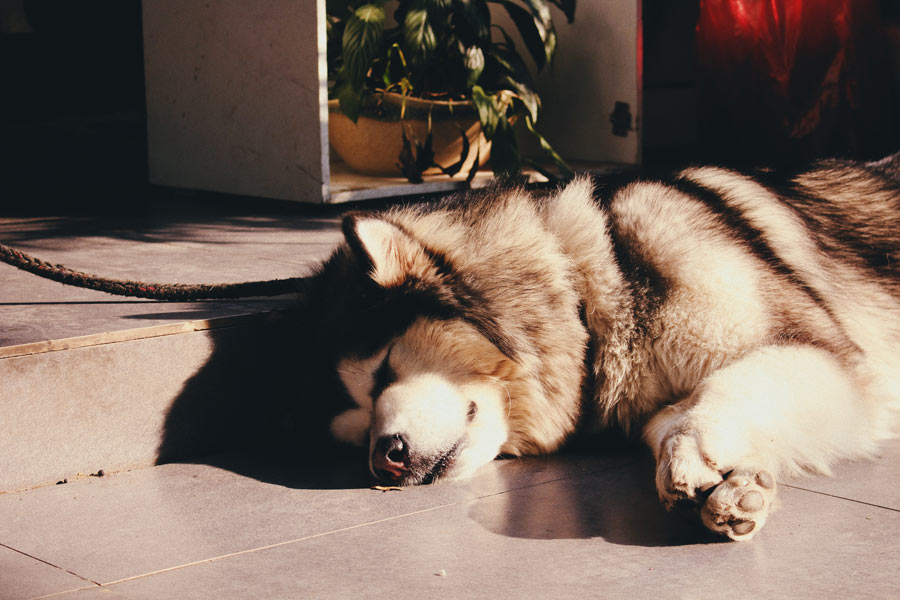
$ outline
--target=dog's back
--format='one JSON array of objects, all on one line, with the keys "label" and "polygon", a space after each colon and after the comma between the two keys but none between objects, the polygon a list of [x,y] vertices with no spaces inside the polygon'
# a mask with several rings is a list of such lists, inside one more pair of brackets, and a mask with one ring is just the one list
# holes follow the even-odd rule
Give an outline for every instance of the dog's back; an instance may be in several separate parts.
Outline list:
[{"label": "dog's back", "polygon": [[893,160],[872,167],[832,161],[781,178],[766,172],[749,174],[713,167],[687,169],[663,178],[579,178],[549,195],[503,186],[430,205],[348,215],[343,224],[347,240],[320,272],[322,314],[332,315],[320,327],[339,342],[337,368],[354,404],[332,421],[332,432],[341,439],[369,445],[372,473],[395,483],[410,484],[466,475],[499,453],[515,455],[553,451],[585,421],[640,430],[657,458],[657,489],[664,504],[693,503],[708,528],[735,539],[750,539],[765,522],[775,496],[775,477],[827,469],[835,460],[871,454],[878,439],[890,434],[900,407],[900,287],[897,274],[900,186],[890,174]]}]

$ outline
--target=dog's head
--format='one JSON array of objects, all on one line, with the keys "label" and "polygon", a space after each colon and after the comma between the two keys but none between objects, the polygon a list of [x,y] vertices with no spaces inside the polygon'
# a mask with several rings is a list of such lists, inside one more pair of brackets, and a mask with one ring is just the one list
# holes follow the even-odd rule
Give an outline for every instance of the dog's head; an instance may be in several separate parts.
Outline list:
[{"label": "dog's head", "polygon": [[465,476],[496,457],[507,438],[508,397],[500,374],[509,360],[469,324],[455,320],[445,321],[423,317],[371,357],[344,359],[339,365],[339,374],[359,407],[342,413],[332,423],[332,431],[338,438],[368,446],[371,472],[382,481],[405,485],[431,482],[440,478]]},{"label": "dog's head", "polygon": [[[515,455],[552,449],[571,431],[576,416],[585,338],[577,315],[577,300],[560,275],[543,263],[547,257],[528,257],[515,239],[532,251],[553,257],[555,248],[533,229],[538,222],[528,208],[526,215],[505,215],[505,224],[519,216],[516,234],[490,231],[491,217],[482,215],[474,231],[472,219],[449,218],[443,213],[393,211],[387,214],[353,214],[344,219],[345,244],[335,256],[346,265],[331,265],[332,270],[361,274],[365,281],[359,290],[348,286],[344,293],[355,294],[355,307],[343,325],[346,339],[364,339],[348,352],[344,348],[336,369],[356,406],[334,417],[330,430],[339,439],[368,447],[370,471],[387,483],[409,485],[467,476],[502,452]],[[503,243],[490,242],[492,236],[501,236]]]}]

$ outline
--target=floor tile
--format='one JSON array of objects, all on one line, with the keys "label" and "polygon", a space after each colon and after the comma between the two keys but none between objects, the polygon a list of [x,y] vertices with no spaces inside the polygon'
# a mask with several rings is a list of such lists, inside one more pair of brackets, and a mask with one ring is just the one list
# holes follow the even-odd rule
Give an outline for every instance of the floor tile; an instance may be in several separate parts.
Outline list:
[{"label": "floor tile", "polygon": [[316,473],[273,459],[248,458],[221,456],[215,466],[175,464],[126,472],[102,478],[89,477],[62,485],[40,488],[25,492],[0,495],[0,542],[84,575],[94,581],[107,582],[214,557],[443,506],[521,486],[567,477],[582,472],[584,466],[549,462],[530,470],[520,461],[496,461],[471,481],[405,489],[401,492],[372,491],[363,461],[341,470]]},{"label": "floor tile", "polygon": [[[45,293],[35,294],[30,301],[0,301],[0,347],[4,347],[161,325],[268,311],[292,306],[294,299],[289,297],[249,299],[241,301],[162,302],[136,299],[119,299],[109,295],[87,290],[75,290],[84,294],[77,299],[61,299],[57,290],[51,289]],[[33,292],[38,287],[63,287],[56,283],[35,278],[29,285]],[[2,275],[5,265],[0,265],[0,285],[4,281]]]},{"label": "floor tile", "polygon": [[57,567],[35,559],[0,545],[0,597],[4,600],[12,600],[33,598],[94,585],[84,579]]},{"label": "floor tile", "polygon": [[[0,237],[7,244],[52,263],[62,263],[74,269],[111,278],[119,278],[162,283],[222,283],[297,277],[306,275],[331,252],[341,238],[338,217],[282,214],[266,216],[218,215],[214,213],[198,217],[176,213],[162,217],[146,216],[126,218],[50,218],[0,219]],[[165,303],[126,298],[65,286],[0,263],[0,347],[171,322],[253,312],[284,306],[288,300],[251,299],[240,301],[188,303]]]},{"label": "floor tile", "polygon": [[[0,497],[1,542],[105,584],[121,598],[324,597],[382,597],[399,588],[411,597],[427,594],[485,597],[541,596],[572,597],[602,589],[607,597],[641,596],[708,597],[737,588],[744,595],[776,596],[789,589],[794,597],[810,597],[826,592],[880,595],[900,582],[893,560],[900,550],[895,534],[900,528],[899,512],[793,488],[781,489],[781,507],[754,541],[748,544],[716,543],[659,505],[652,484],[652,463],[644,453],[625,452],[596,455],[574,454],[533,459],[495,461],[472,480],[389,492],[371,490],[362,469],[294,469],[292,464],[264,453],[222,455],[207,465],[169,465]],[[81,592],[76,597],[106,597],[107,589]]]},{"label": "floor tile", "polygon": [[834,477],[819,477],[791,480],[786,483],[800,488],[833,495],[900,511],[900,439],[882,444],[878,457],[871,460],[863,460],[841,463],[834,468]]},{"label": "floor tile", "polygon": [[173,598],[385,598],[389,597],[490,598],[620,598],[889,597],[900,583],[895,560],[900,547],[894,534],[900,527],[900,514],[799,490],[784,490],[783,508],[752,543],[717,543],[690,532],[655,505],[653,493],[624,473],[617,479],[606,472],[559,480],[364,525],[114,584],[110,589],[128,599]]},{"label": "floor tile", "polygon": [[[160,452],[170,456],[200,456],[271,434],[276,391],[266,387],[274,378],[267,371],[276,362],[263,349],[265,320],[247,318],[242,325],[105,344],[0,359],[0,403],[4,433],[0,438],[0,490],[9,491],[50,483],[82,474],[154,465]],[[249,393],[261,396],[250,410],[246,404]],[[251,371],[260,378],[259,383],[243,375]]]},{"label": "floor tile", "polygon": [[[752,543],[718,543],[681,518],[660,508],[652,482],[652,461],[645,451],[626,450],[495,461],[470,480],[384,492],[371,489],[362,458],[349,455],[332,464],[319,461],[306,467],[275,451],[219,455],[203,464],[173,464],[0,496],[0,543],[106,585],[101,589],[84,589],[61,598],[298,598],[389,597],[401,591],[405,597],[585,597],[602,592],[603,597],[757,597],[888,596],[900,583],[895,557],[900,553],[900,511],[782,485],[779,508]],[[887,481],[883,493],[897,492],[897,481]],[[808,479],[808,489],[821,480]]]}]

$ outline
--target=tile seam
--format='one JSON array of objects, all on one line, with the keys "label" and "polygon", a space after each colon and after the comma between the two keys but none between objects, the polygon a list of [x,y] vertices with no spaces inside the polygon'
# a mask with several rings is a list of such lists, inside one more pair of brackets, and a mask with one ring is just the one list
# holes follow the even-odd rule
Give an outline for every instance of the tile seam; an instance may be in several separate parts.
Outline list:
[{"label": "tile seam", "polygon": [[286,546],[330,535],[358,529],[415,515],[422,514],[460,504],[460,502],[454,502],[394,516],[309,535],[293,539],[225,554],[153,571],[98,584],[102,587],[109,587],[135,580],[153,576],[212,562]]},{"label": "tile seam", "polygon": [[[573,478],[569,476],[564,476],[533,484],[520,486],[501,491],[483,494],[436,506],[336,529],[312,534],[293,539],[216,556],[169,567],[97,584],[100,588],[106,588],[136,580],[222,560],[291,545],[318,538],[341,533],[439,510],[463,504],[477,501],[525,489],[538,487]],[[42,598],[94,588],[80,588],[76,590],[70,590],[41,597]]]},{"label": "tile seam", "polygon": [[279,311],[279,309],[265,311],[245,313],[230,316],[179,322],[120,331],[99,333],[73,337],[0,347],[0,360],[111,344],[204,331],[240,326],[254,322]]},{"label": "tile seam", "polygon": [[787,484],[779,483],[780,486],[783,487],[806,492],[851,502],[872,507],[900,513],[900,509],[868,502],[834,494],[819,491],[797,486]]},{"label": "tile seam", "polygon": [[[9,550],[46,565],[69,574],[87,583],[94,584],[91,586],[78,589],[92,589],[95,587],[101,587],[101,584],[70,570],[50,562],[8,545],[0,542],[0,546]],[[66,593],[73,590],[67,590],[63,592],[57,592],[51,595]],[[42,598],[47,596],[41,596]]]}]

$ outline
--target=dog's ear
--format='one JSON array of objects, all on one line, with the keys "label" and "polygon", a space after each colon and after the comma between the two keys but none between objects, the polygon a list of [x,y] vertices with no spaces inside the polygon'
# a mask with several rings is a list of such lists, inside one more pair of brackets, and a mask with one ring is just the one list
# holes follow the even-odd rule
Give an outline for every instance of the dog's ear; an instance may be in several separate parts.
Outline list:
[{"label": "dog's ear", "polygon": [[369,275],[376,283],[384,287],[398,286],[411,275],[422,277],[433,266],[422,245],[397,226],[374,214],[355,213],[344,216],[343,231],[349,246],[366,268]]}]

